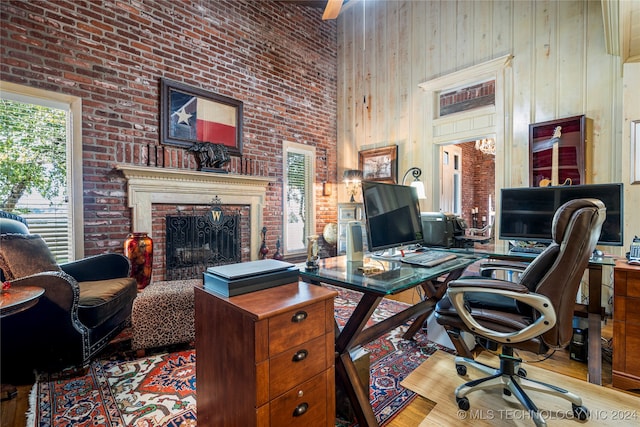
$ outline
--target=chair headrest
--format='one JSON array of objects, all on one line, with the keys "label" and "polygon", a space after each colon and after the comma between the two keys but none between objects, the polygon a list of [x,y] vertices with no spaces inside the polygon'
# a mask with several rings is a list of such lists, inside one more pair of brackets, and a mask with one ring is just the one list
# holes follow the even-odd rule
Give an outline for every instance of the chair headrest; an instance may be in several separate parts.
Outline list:
[{"label": "chair headrest", "polygon": [[606,208],[603,202],[598,199],[585,198],[583,199],[576,199],[568,201],[558,208],[554,214],[552,226],[552,237],[555,242],[562,242],[568,225],[575,212],[581,209],[590,207],[598,209],[598,216],[605,217],[606,213]]}]

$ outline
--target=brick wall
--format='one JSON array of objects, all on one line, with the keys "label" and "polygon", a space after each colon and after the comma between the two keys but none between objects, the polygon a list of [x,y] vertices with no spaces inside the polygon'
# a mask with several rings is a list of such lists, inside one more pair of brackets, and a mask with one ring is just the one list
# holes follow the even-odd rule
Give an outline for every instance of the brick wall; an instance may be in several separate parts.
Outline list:
[{"label": "brick wall", "polygon": [[489,196],[491,196],[493,209],[495,210],[495,159],[493,155],[483,153],[475,148],[475,141],[464,143],[459,145],[462,149],[462,157],[463,161],[462,170],[462,180],[463,184],[462,193],[462,216],[470,228],[472,224],[471,208],[478,207],[478,227],[482,227],[481,220],[483,216],[489,218],[488,209],[488,204]]},{"label": "brick wall", "polygon": [[[261,164],[263,173],[274,178],[268,189],[264,217],[269,247],[273,248],[282,228],[282,141],[292,141],[317,147],[318,156],[326,154],[329,181],[336,183],[336,22],[321,20],[322,9],[264,0],[176,1],[172,0],[70,1],[0,1],[1,14],[0,79],[7,81],[71,95],[82,98],[83,172],[85,251],[87,255],[108,251],[122,251],[122,244],[132,225],[126,198],[126,180],[113,169],[116,163],[147,165],[149,153],[162,152],[161,166],[196,170],[196,160],[185,149],[161,145],[159,134],[159,79],[163,77],[240,100],[244,103],[243,156]],[[325,178],[325,170],[319,167],[316,174],[317,232],[321,232],[325,223],[336,220],[336,195],[324,198],[320,184]]]}]

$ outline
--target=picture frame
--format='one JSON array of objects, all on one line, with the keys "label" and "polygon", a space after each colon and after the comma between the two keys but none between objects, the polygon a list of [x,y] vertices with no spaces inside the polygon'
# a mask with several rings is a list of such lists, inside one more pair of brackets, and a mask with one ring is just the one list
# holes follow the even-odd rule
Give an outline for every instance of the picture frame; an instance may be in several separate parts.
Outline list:
[{"label": "picture frame", "polygon": [[167,79],[161,78],[161,110],[160,114],[161,122],[161,143],[169,145],[187,148],[196,143],[208,142],[225,146],[229,154],[238,156],[242,155],[242,128],[243,106],[242,101],[231,98]]},{"label": "picture frame", "polygon": [[640,184],[640,120],[631,121],[630,139],[631,149],[631,161],[630,178],[631,184]]},{"label": "picture frame", "polygon": [[359,168],[362,172],[362,180],[383,182],[397,184],[397,159],[398,145],[393,145],[385,147],[377,148],[359,151]]}]

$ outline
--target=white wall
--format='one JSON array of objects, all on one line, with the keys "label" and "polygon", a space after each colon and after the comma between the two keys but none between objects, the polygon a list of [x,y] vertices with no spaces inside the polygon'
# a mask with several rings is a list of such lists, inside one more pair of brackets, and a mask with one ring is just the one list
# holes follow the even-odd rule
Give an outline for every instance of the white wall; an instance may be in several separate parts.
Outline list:
[{"label": "white wall", "polygon": [[338,134],[339,170],[357,167],[357,151],[397,143],[399,147],[398,178],[411,166],[422,167],[426,177],[431,177],[436,152],[426,118],[431,98],[417,85],[507,55],[513,55],[504,96],[503,138],[497,141],[504,153],[497,161],[496,172],[504,186],[527,186],[529,173],[528,124],[583,114],[593,120],[594,132],[590,148],[593,158],[591,183],[625,182],[625,241],[630,242],[634,233],[640,233],[640,215],[631,215],[631,205],[640,206],[640,185],[629,186],[629,120],[640,119],[639,102],[640,70],[637,65],[620,66],[620,58],[606,53],[602,13],[600,1],[384,1],[351,0],[338,18]]}]

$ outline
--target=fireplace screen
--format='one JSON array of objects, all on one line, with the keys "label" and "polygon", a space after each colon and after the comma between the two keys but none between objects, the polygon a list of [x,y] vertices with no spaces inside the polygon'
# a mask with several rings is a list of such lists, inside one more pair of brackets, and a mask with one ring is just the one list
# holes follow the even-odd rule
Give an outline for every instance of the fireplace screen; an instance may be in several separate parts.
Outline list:
[{"label": "fireplace screen", "polygon": [[166,215],[166,280],[181,280],[195,278],[200,278],[202,274],[208,267],[239,262],[241,262],[239,214],[230,215],[226,214],[219,220],[215,221],[210,213],[202,216],[188,216],[184,215],[176,216]]}]

